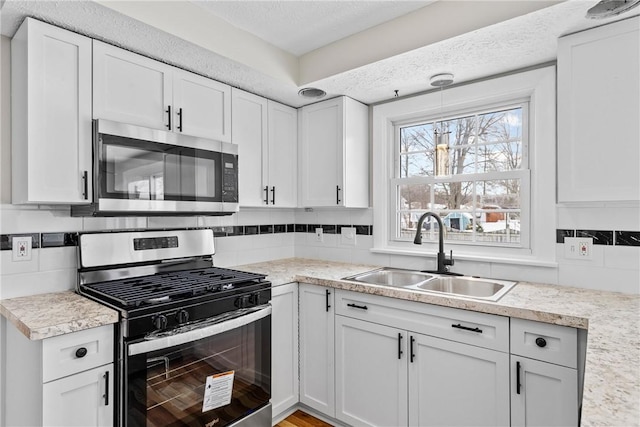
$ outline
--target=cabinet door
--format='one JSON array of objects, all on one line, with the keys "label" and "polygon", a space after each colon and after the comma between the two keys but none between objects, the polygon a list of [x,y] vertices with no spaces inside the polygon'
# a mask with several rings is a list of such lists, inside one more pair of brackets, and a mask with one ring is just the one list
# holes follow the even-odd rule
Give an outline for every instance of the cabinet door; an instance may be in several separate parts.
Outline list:
[{"label": "cabinet door", "polygon": [[268,178],[266,183],[269,187],[269,201],[271,206],[282,207],[296,207],[297,201],[297,110],[292,108],[269,100],[268,105],[268,128],[269,136],[268,141],[267,160]]},{"label": "cabinet door", "polygon": [[173,73],[173,111],[175,123],[174,131],[198,137],[213,139],[225,142],[231,142],[231,87],[222,83],[183,70],[175,69]]},{"label": "cabinet door", "polygon": [[93,40],[93,70],[94,76],[93,85],[93,118],[98,119],[105,119],[164,130],[171,130],[175,127],[175,123],[169,123],[170,117],[168,111],[172,98],[172,72],[173,68],[167,65],[107,44]]},{"label": "cabinet door", "polygon": [[12,41],[12,200],[14,204],[30,203],[65,204],[87,203],[91,198],[91,157],[92,136],[91,123],[91,39],[27,17]]},{"label": "cabinet door", "polygon": [[511,426],[578,426],[578,394],[577,370],[531,359],[511,355],[511,370],[512,374],[511,385]]},{"label": "cabinet door", "polygon": [[113,426],[114,416],[114,405],[113,392],[114,386],[113,365],[109,364],[101,367],[86,371],[44,384],[43,389],[43,426],[80,426],[84,427],[103,426]]},{"label": "cabinet door", "polygon": [[407,425],[407,359],[406,332],[377,324],[341,316],[336,316],[336,418],[350,425],[381,426],[400,426]]},{"label": "cabinet door", "polygon": [[272,394],[271,401],[273,408],[272,412],[274,417],[298,403],[298,386],[299,382],[298,375],[298,283],[293,283],[272,288]]},{"label": "cabinet door", "polygon": [[342,98],[337,98],[303,107],[300,113],[299,180],[300,192],[300,205],[304,207],[309,206],[343,206],[343,200],[341,193],[343,186],[343,150],[344,128],[344,102]]},{"label": "cabinet door", "polygon": [[558,39],[558,202],[620,201],[640,201],[640,169],[637,162],[640,157],[640,128],[637,121],[640,116],[640,17],[635,17]]},{"label": "cabinet door", "polygon": [[509,411],[509,354],[423,335],[409,334],[409,426],[508,426],[510,422]]},{"label": "cabinet door", "polygon": [[266,186],[263,165],[263,149],[266,145],[267,131],[267,99],[233,88],[232,93],[232,125],[233,143],[238,145],[238,156],[239,162],[238,166],[239,180],[239,202],[241,206],[265,206],[267,198]]},{"label": "cabinet door", "polygon": [[300,364],[300,402],[326,415],[335,417],[334,342],[334,289],[307,284],[299,284],[299,292]]}]

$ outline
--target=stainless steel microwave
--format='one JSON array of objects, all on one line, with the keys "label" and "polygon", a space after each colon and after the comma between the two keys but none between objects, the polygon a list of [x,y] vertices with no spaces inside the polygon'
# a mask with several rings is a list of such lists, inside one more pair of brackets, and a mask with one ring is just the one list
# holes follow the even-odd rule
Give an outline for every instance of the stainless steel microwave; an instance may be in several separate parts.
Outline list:
[{"label": "stainless steel microwave", "polygon": [[90,204],[71,206],[71,216],[125,216],[230,215],[238,210],[238,151],[236,145],[165,131],[104,120],[93,120],[93,200]]}]

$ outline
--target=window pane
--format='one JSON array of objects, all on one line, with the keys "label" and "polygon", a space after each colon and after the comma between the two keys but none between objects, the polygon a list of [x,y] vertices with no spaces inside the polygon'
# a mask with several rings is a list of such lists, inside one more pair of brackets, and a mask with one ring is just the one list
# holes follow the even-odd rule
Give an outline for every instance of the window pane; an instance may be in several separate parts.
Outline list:
[{"label": "window pane", "polygon": [[518,108],[484,114],[478,116],[478,134],[480,143],[502,142],[512,140],[518,140],[522,138],[522,107]]},{"label": "window pane", "polygon": [[484,145],[477,148],[478,154],[478,172],[483,172],[504,171],[520,169],[522,164],[522,143],[519,141],[512,141],[496,144]]},{"label": "window pane", "polygon": [[451,160],[451,174],[467,174],[476,172],[475,167],[475,157],[476,147],[472,146],[467,146],[450,150]]},{"label": "window pane", "polygon": [[418,210],[423,209],[428,210],[430,206],[430,185],[426,184],[413,184],[411,185],[402,185],[398,186],[399,202],[399,210]]},{"label": "window pane", "polygon": [[477,230],[477,241],[482,242],[487,242],[499,244],[510,243],[520,243],[520,213],[508,212],[510,213],[494,213],[483,213],[484,220],[479,222]]},{"label": "window pane", "polygon": [[418,176],[433,176],[433,167],[434,163],[433,156],[433,151],[425,153],[401,154],[399,167],[400,169],[400,177],[403,178]]},{"label": "window pane", "polygon": [[473,183],[471,182],[454,182],[452,183],[439,183],[434,185],[435,205],[444,209],[456,210],[461,208],[466,209],[472,209]]},{"label": "window pane", "polygon": [[479,181],[476,186],[477,204],[478,208],[485,209],[520,209],[521,205],[520,184],[520,180],[515,179],[513,180],[505,180]]},{"label": "window pane", "polygon": [[400,129],[400,152],[403,153],[421,151],[433,151],[434,144],[433,140],[434,134],[433,123],[429,123],[427,124],[423,124],[412,126],[404,127]]},{"label": "window pane", "polygon": [[475,138],[476,116],[469,116],[446,121],[444,123],[445,130],[450,132],[449,137],[450,145],[465,145],[472,144]]}]

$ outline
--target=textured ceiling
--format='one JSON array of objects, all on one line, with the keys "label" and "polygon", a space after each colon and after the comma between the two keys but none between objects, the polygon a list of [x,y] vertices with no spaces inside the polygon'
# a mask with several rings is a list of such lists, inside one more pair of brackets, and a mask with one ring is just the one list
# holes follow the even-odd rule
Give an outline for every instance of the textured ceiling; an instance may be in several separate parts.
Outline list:
[{"label": "textured ceiling", "polygon": [[380,0],[372,1],[246,1],[192,0],[193,3],[239,28],[249,32],[286,51],[298,56],[341,39],[425,6],[434,0],[410,1],[384,1]]},{"label": "textured ceiling", "polygon": [[[368,104],[391,99],[397,89],[402,96],[430,90],[429,77],[435,73],[452,72],[457,84],[555,60],[558,36],[638,14],[637,10],[606,20],[589,20],[584,17],[586,10],[595,4],[596,0],[570,0],[511,19],[451,37],[359,66],[347,68],[343,71],[319,78],[306,84],[324,89],[329,96],[346,95]],[[295,107],[314,102],[297,96],[299,87],[294,78],[284,79],[275,77],[258,66],[251,66],[205,48],[201,45],[125,15],[96,2],[86,0],[46,1],[22,0],[6,0],[2,6],[0,28],[3,35],[11,37],[25,16],[32,16],[51,23],[122,47]],[[486,3],[498,8],[510,2],[505,0]],[[145,1],[144,7],[153,8],[155,1]],[[178,24],[186,28],[191,22],[187,20]],[[451,26],[456,26],[456,16],[451,16]],[[292,2],[283,1],[280,5],[286,8]],[[346,58],[334,57],[332,61],[340,62]],[[429,5],[419,10],[423,11],[433,6]]]}]

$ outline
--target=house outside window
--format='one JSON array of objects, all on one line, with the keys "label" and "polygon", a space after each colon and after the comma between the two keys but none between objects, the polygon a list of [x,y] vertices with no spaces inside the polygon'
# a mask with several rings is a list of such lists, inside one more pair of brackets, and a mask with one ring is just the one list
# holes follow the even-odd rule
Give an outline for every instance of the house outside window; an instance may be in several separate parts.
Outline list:
[{"label": "house outside window", "polygon": [[[437,222],[424,221],[422,245],[413,244],[418,219],[424,212],[433,211],[441,215],[445,227],[446,251],[453,250],[455,259],[479,262],[555,267],[556,189],[555,173],[556,163],[556,66],[544,66],[539,68],[375,105],[372,109],[372,184],[374,227],[372,252],[382,254],[420,256],[437,252]],[[436,133],[446,136],[436,144]]]},{"label": "house outside window", "polygon": [[[461,243],[484,245],[522,246],[528,240],[529,224],[522,220],[522,209],[528,207],[529,184],[528,173],[528,138],[527,132],[528,100],[438,120],[426,120],[395,125],[395,175],[388,183],[395,194],[397,223],[394,239],[399,241],[414,240],[418,219],[424,212],[431,211],[440,215],[446,228],[445,240]],[[432,220],[423,224],[424,238],[437,239],[437,223]]]}]

